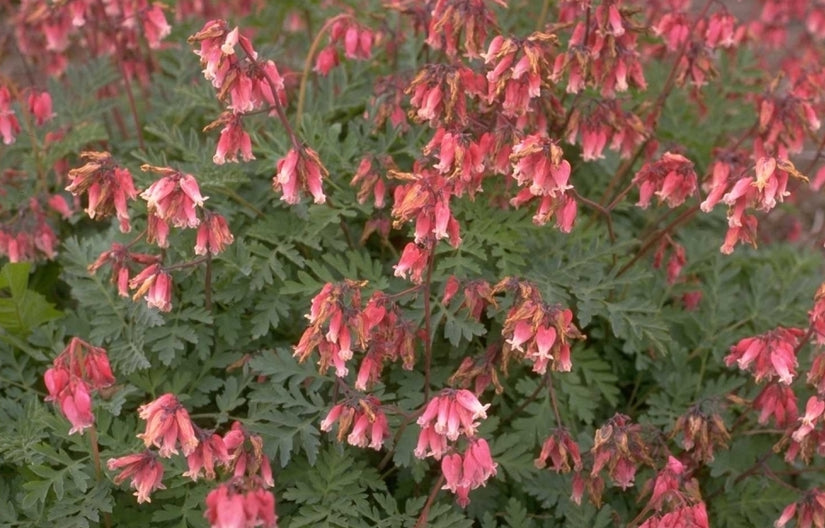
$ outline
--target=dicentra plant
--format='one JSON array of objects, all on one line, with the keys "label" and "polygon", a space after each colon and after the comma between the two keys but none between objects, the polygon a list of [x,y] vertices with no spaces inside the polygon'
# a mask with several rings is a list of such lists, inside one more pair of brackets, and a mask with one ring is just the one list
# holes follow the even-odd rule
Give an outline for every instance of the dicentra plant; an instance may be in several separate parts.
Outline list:
[{"label": "dicentra plant", "polygon": [[825,183],[825,3],[800,1],[635,0],[391,0],[265,1],[0,0],[0,422],[0,523],[4,526],[419,527],[728,527],[775,526],[825,527],[825,297],[820,187]]}]

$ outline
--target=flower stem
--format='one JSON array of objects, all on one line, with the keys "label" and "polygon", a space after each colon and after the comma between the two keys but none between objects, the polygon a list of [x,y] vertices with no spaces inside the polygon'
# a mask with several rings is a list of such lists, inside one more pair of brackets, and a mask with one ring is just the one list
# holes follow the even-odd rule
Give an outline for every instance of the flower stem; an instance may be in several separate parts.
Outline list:
[{"label": "flower stem", "polygon": [[413,528],[424,528],[427,524],[427,522],[429,511],[436,497],[444,482],[445,478],[442,474],[434,485],[420,514]]},{"label": "flower stem", "polygon": [[[94,424],[89,429],[90,448],[94,466],[95,479],[98,483],[102,481],[102,467],[99,449],[97,432]],[[105,528],[111,528],[112,524],[111,516],[109,512],[102,512]]]},{"label": "flower stem", "polygon": [[341,14],[330,19],[323,25],[316,35],[311,45],[306,57],[299,87],[299,93],[296,114],[296,122],[297,126],[301,125],[302,118],[306,94],[306,87],[313,58],[327,30],[336,22],[342,18],[350,16],[346,14]]}]

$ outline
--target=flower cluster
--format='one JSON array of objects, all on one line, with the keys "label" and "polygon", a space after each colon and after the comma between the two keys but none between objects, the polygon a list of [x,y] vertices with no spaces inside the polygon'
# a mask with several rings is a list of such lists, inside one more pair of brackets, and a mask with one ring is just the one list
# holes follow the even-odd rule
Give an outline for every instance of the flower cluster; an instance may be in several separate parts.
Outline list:
[{"label": "flower cluster", "polygon": [[[439,50],[443,49],[448,56],[454,57],[458,54],[460,37],[464,37],[461,43],[465,54],[469,57],[478,57],[486,39],[488,28],[497,26],[494,14],[487,6],[485,0],[436,0],[429,15],[426,43],[434,49]],[[505,0],[490,0],[503,7],[507,7]]]},{"label": "flower cluster", "polygon": [[756,382],[764,379],[771,380],[777,377],[784,385],[790,385],[796,373],[797,362],[796,349],[805,333],[805,329],[779,327],[774,330],[761,335],[742,339],[730,349],[730,354],[725,357],[725,364],[730,366],[736,363],[740,369],[753,371]]},{"label": "flower cluster", "polygon": [[[39,257],[54,258],[59,241],[57,234],[48,221],[47,212],[36,198],[32,197],[19,207],[15,216],[7,222],[0,226],[0,255],[7,256],[10,262],[30,261]],[[58,212],[62,215],[68,211],[65,202],[59,195],[53,195],[48,204],[50,208]],[[53,196],[59,196],[56,201]]]},{"label": "flower cluster", "polygon": [[191,175],[170,168],[147,165],[142,165],[140,169],[161,175],[160,179],[156,181],[139,196],[147,201],[149,215],[154,217],[158,221],[179,228],[196,228],[200,223],[195,207],[202,207],[207,197],[202,196],[196,179]]},{"label": "flower cluster", "polygon": [[324,76],[328,74],[340,61],[337,47],[343,44],[344,54],[347,59],[355,59],[366,60],[371,57],[373,43],[376,36],[371,30],[358,23],[353,17],[346,15],[340,15],[333,20],[329,21],[330,26],[329,33],[329,43],[317,54],[314,70]]},{"label": "flower cluster", "polygon": [[797,421],[798,415],[797,398],[792,388],[775,381],[768,384],[753,401],[753,408],[761,413],[757,421],[761,424],[767,424],[771,417],[779,428],[785,428]]},{"label": "flower cluster", "polygon": [[140,272],[128,281],[129,288],[135,290],[132,298],[135,302],[143,296],[149,306],[157,308],[161,311],[167,312],[171,310],[171,302],[173,285],[171,276],[159,263],[155,262],[150,264]]},{"label": "flower cluster", "polygon": [[[238,26],[230,30],[225,20],[211,20],[206,23],[200,31],[189,37],[189,42],[200,47],[194,52],[200,57],[204,75],[218,92],[218,99],[228,107],[217,120],[206,127],[205,131],[222,126],[221,132],[213,162],[219,164],[237,160],[239,152],[244,161],[253,160],[250,137],[243,127],[243,115],[261,109],[268,109],[273,116],[277,109],[286,106],[286,96],[283,79],[273,61],[259,62],[250,40],[240,33]],[[236,52],[236,46],[240,47],[246,57],[240,58]]]},{"label": "flower cluster", "polygon": [[719,200],[728,205],[728,231],[720,251],[727,254],[731,253],[735,245],[741,241],[755,245],[756,231],[758,223],[756,217],[746,212],[752,208],[765,212],[769,211],[790,194],[787,188],[790,177],[807,180],[788,159],[762,156],[755,161],[754,176],[739,176],[733,183],[733,178],[727,175],[724,169],[717,178],[715,170],[709,196],[701,205],[702,210],[708,213]]},{"label": "flower cluster", "polygon": [[487,83],[485,78],[470,68],[461,64],[453,65],[426,65],[419,71],[404,92],[411,95],[410,102],[414,109],[410,113],[410,117],[420,122],[426,122],[433,128],[443,125],[456,124],[462,125],[467,123],[468,117],[467,106],[469,97],[483,97],[487,90]]},{"label": "flower cluster", "polygon": [[574,324],[572,311],[557,305],[546,304],[537,288],[528,282],[515,279],[504,278],[493,291],[514,290],[516,297],[512,306],[508,312],[502,328],[502,335],[505,339],[504,352],[505,367],[512,356],[526,359],[533,364],[533,371],[539,374],[544,374],[549,366],[552,371],[568,372],[572,369],[571,355],[571,341],[585,338]]},{"label": "flower cluster", "polygon": [[503,115],[510,117],[519,117],[529,112],[532,100],[540,96],[542,85],[550,78],[552,58],[550,50],[557,40],[555,35],[539,32],[535,32],[526,38],[519,40],[498,35],[492,39],[484,56],[485,64],[490,69],[486,75],[488,83],[487,101],[491,103],[499,99]]},{"label": "flower cluster", "polygon": [[361,290],[367,283],[348,280],[341,283],[327,283],[313,299],[308,317],[310,324],[304,332],[298,344],[294,348],[294,356],[304,362],[316,348],[320,353],[319,370],[322,374],[331,366],[335,368],[337,377],[345,377],[349,371],[345,363],[353,358],[353,346],[364,353],[355,385],[358,390],[365,390],[378,379],[384,362],[402,360],[404,369],[410,370],[413,366],[416,332],[409,322],[402,318],[396,305],[381,292],[373,294],[366,305],[362,307]]},{"label": "flower cluster", "polygon": [[690,196],[696,193],[697,187],[697,176],[695,172],[693,163],[682,155],[669,152],[665,152],[659,160],[647,163],[636,173],[633,183],[639,187],[640,197],[636,205],[644,209],[648,207],[651,199],[654,195],[658,197],[660,203],[665,202],[669,207],[674,208],[680,205]]},{"label": "flower cluster", "polygon": [[445,479],[445,483],[442,489],[448,489],[455,494],[459,505],[463,508],[469,504],[469,492],[473,489],[486,485],[487,479],[497,474],[497,464],[493,461],[488,444],[483,438],[473,438],[468,441],[468,446],[463,454],[455,453],[445,455],[441,461],[442,473]]},{"label": "flower cluster", "polygon": [[69,171],[68,177],[72,184],[65,188],[75,196],[87,192],[88,204],[86,211],[90,218],[105,218],[115,213],[118,219],[121,232],[127,233],[131,230],[130,219],[127,206],[129,200],[135,199],[137,195],[131,174],[128,169],[119,166],[108,152],[85,151],[79,155],[86,162],[83,166]]},{"label": "flower cluster", "polygon": [[351,398],[346,401],[333,406],[320,425],[320,429],[326,432],[331,431],[334,424],[338,422],[338,432],[337,437],[339,442],[343,441],[345,435],[349,444],[360,448],[369,447],[375,450],[380,450],[385,438],[389,436],[389,431],[387,419],[381,407],[380,401],[372,395],[364,398]]},{"label": "flower cluster", "polygon": [[532,134],[513,146],[510,160],[513,165],[513,177],[523,189],[510,201],[513,206],[520,206],[536,197],[540,198],[539,208],[533,218],[534,224],[543,225],[555,215],[557,227],[563,232],[571,232],[577,213],[577,204],[571,192],[573,186],[569,184],[571,169],[569,162],[563,158],[563,152],[556,142],[538,134]]},{"label": "flower cluster", "polygon": [[[622,9],[621,0],[609,0],[598,5],[592,16],[579,18],[568,42],[567,52],[558,55],[555,59],[551,79],[558,83],[566,74],[567,78],[566,92],[571,93],[579,93],[588,86],[598,87],[603,97],[612,98],[618,92],[625,92],[632,85],[643,91],[647,87],[637,49],[637,34],[640,28],[629,19],[632,9]],[[580,3],[576,5],[576,10],[585,10],[585,5]]]},{"label": "flower cluster", "polygon": [[275,499],[273,493],[268,491],[257,481],[253,479],[233,479],[232,481],[222,484],[210,492],[206,498],[207,509],[205,513],[206,518],[212,528],[248,528],[261,526],[265,528],[277,528],[277,516],[275,512]]},{"label": "flower cluster", "polygon": [[594,101],[590,104],[574,108],[571,114],[566,127],[566,141],[571,144],[577,144],[576,137],[580,136],[578,142],[581,146],[583,161],[590,161],[604,158],[603,152],[606,147],[618,151],[622,158],[629,158],[635,149],[643,142],[647,134],[646,127],[639,116],[623,109],[620,102],[614,99]]},{"label": "flower cluster", "polygon": [[825,525],[825,492],[817,489],[812,489],[807,492],[802,499],[789,504],[783,511],[781,515],[773,525],[777,528],[783,528],[792,519],[796,516],[796,526],[808,528],[813,524],[817,528]]},{"label": "flower cluster", "polygon": [[278,161],[276,174],[273,178],[273,188],[282,193],[281,200],[291,204],[297,204],[300,199],[300,190],[304,189],[312,195],[316,204],[324,204],[326,200],[322,185],[322,180],[328,177],[329,173],[320,160],[318,153],[309,147],[303,146],[290,150],[285,157]]},{"label": "flower cluster", "polygon": [[568,431],[564,428],[557,428],[543,443],[539,457],[534,460],[535,466],[540,469],[545,467],[556,472],[566,473],[572,470],[579,472],[582,470],[582,461],[579,447]]},{"label": "flower cluster", "polygon": [[55,401],[59,406],[63,415],[73,424],[68,434],[81,433],[94,424],[94,416],[92,412],[91,392],[112,386],[115,381],[106,350],[92,345],[74,336],[65,348],[54,360],[52,366],[44,373],[44,381],[49,394],[46,401]]},{"label": "flower cluster", "polygon": [[429,240],[448,239],[452,246],[457,248],[460,243],[459,225],[450,209],[450,199],[454,192],[453,187],[448,179],[437,173],[418,166],[414,173],[403,173],[395,171],[391,173],[396,179],[409,182],[395,188],[392,212],[394,228],[398,229],[404,224],[414,219],[415,223],[414,241],[420,245]]},{"label": "flower cluster", "polygon": [[[446,481],[444,489],[450,489],[456,496],[460,506],[465,507],[469,502],[468,494],[470,490],[484,485],[490,476],[496,475],[496,466],[491,457],[488,444],[484,439],[475,437],[481,419],[486,419],[489,405],[482,405],[473,393],[465,389],[444,389],[429,401],[417,422],[421,429],[414,453],[417,458],[431,457],[442,461],[442,472]],[[467,438],[468,444],[464,454],[452,453],[448,441],[456,442],[462,435]]]},{"label": "flower cluster", "polygon": [[136,489],[135,495],[138,503],[151,502],[150,494],[157,489],[165,489],[162,480],[165,468],[157,458],[157,454],[150,450],[146,450],[142,452],[108,460],[107,466],[110,471],[123,470],[113,478],[113,482],[118,485],[131,478],[131,487]]},{"label": "flower cluster", "polygon": [[673,435],[681,433],[682,437],[681,444],[688,455],[698,462],[707,463],[714,460],[714,451],[716,447],[726,448],[730,440],[730,436],[722,418],[718,413],[708,414],[704,412],[697,406],[693,406],[688,412],[680,416],[675,423]]},{"label": "flower cluster", "polygon": [[98,257],[87,269],[93,274],[104,265],[108,263],[111,267],[112,273],[111,278],[111,282],[117,285],[119,295],[125,297],[129,297],[129,287],[131,270],[129,266],[133,263],[140,264],[144,266],[150,266],[159,262],[159,257],[155,255],[131,252],[128,247],[118,243],[112,243],[110,249],[103,252]]},{"label": "flower cluster", "polygon": [[154,446],[159,448],[159,455],[164,458],[168,458],[178,453],[177,447],[179,444],[184,456],[190,455],[199,444],[195,431],[187,410],[182,406],[174,394],[168,392],[153,401],[140,407],[138,411],[139,417],[146,421],[146,428],[144,433],[137,435],[143,440],[146,447]]},{"label": "flower cluster", "polygon": [[654,465],[649,453],[650,448],[648,443],[642,438],[642,427],[631,422],[628,416],[620,414],[616,414],[595,432],[594,444],[591,450],[593,458],[593,465],[589,478],[590,482],[588,486],[595,502],[599,503],[604,484],[600,473],[602,469],[607,469],[613,483],[623,489],[633,486],[638,467],[642,464],[650,466]]},{"label": "flower cluster", "polygon": [[[665,467],[652,479],[648,480],[642,494],[652,493],[645,510],[654,510],[656,514],[647,519],[640,527],[651,528],[709,528],[709,522],[705,504],[701,499],[697,479],[689,479],[686,465],[674,457],[669,456]],[[666,513],[661,513],[664,508],[671,509]]]},{"label": "flower cluster", "polygon": [[173,393],[167,393],[138,408],[139,417],[146,421],[145,431],[137,436],[142,439],[147,449],[141,453],[131,454],[108,460],[109,470],[122,469],[121,473],[113,479],[117,485],[131,477],[139,502],[149,502],[151,492],[157,489],[163,489],[162,479],[164,468],[158,457],[168,458],[181,452],[186,457],[188,470],[182,475],[196,481],[202,476],[209,480],[216,479],[216,466],[222,467],[232,474],[234,484],[255,482],[257,488],[274,486],[270,463],[263,453],[263,442],[260,436],[248,434],[238,421],[233,423],[230,430],[222,437],[214,432],[202,429],[192,422],[188,412]]}]

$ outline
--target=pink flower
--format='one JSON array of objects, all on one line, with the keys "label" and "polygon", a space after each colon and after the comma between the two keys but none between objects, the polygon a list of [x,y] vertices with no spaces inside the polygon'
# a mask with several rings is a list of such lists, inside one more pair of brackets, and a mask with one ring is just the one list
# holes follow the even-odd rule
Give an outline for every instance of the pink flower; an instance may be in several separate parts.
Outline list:
[{"label": "pink flower", "polygon": [[49,395],[45,400],[57,402],[62,412],[73,426],[68,434],[81,433],[94,424],[94,416],[92,412],[91,392],[113,385],[115,381],[105,349],[93,346],[75,336],[55,360],[52,367],[45,372],[44,379]]},{"label": "pink flower", "polygon": [[136,436],[143,440],[146,447],[153,445],[160,448],[159,455],[165,458],[178,453],[176,446],[180,443],[184,456],[188,456],[193,453],[199,444],[199,441],[195,434],[194,428],[187,411],[179,402],[174,394],[168,393],[147,404],[143,405],[138,409],[140,418],[147,421],[145,432]]},{"label": "pink flower", "polygon": [[818,489],[811,489],[798,501],[790,504],[784,509],[781,515],[773,525],[777,528],[783,528],[792,518],[797,517],[796,526],[809,528],[813,522],[816,527],[822,524],[821,520],[825,517],[825,492]]},{"label": "pink flower", "polygon": [[109,459],[107,465],[109,470],[122,469],[121,473],[113,478],[114,483],[118,485],[128,478],[132,478],[131,487],[136,489],[135,496],[137,496],[138,503],[151,502],[149,495],[156,489],[165,489],[162,480],[164,469],[162,464],[151,451],[147,450],[141,453],[128,455],[115,459]]},{"label": "pink flower", "polygon": [[[277,528],[277,517],[275,513],[275,500],[273,494],[259,487],[255,487],[247,490],[242,480],[236,479],[231,482],[222,484],[207,495],[206,502],[207,508],[204,515],[212,528],[243,528],[261,526],[268,528]],[[255,486],[254,480],[250,485]]]},{"label": "pink flower", "polygon": [[91,407],[91,399],[90,390],[87,384],[81,379],[74,378],[70,380],[67,386],[62,392],[58,398],[61,410],[65,417],[71,422],[72,426],[69,432],[70,435],[78,432],[82,434],[84,430],[90,427],[94,424],[94,417]]},{"label": "pink flower", "polygon": [[112,273],[111,282],[117,283],[119,295],[126,297],[128,296],[128,285],[130,278],[130,273],[129,264],[133,262],[145,265],[158,263],[160,257],[153,255],[129,252],[123,244],[113,243],[110,249],[101,253],[95,261],[87,269],[93,274],[106,263],[111,263],[112,269]]},{"label": "pink flower", "polygon": [[45,91],[39,93],[32,90],[27,99],[29,112],[34,116],[36,125],[40,126],[49,121],[56,115],[52,112],[52,100],[50,94]]},{"label": "pink flower", "polygon": [[274,483],[270,462],[263,452],[263,440],[259,435],[249,434],[245,429],[242,424],[236,421],[232,425],[230,430],[223,436],[223,442],[229,455],[229,463],[228,467],[236,479],[245,478],[250,479],[258,486],[273,487]]},{"label": "pink flower", "polygon": [[418,425],[422,427],[422,436],[425,429],[432,426],[435,433],[442,435],[452,441],[456,441],[461,434],[470,437],[474,436],[481,419],[485,419],[489,404],[482,405],[473,393],[465,389],[444,389],[428,403],[423,414],[417,420]]},{"label": "pink flower", "polygon": [[796,442],[802,442],[805,437],[815,428],[817,422],[821,417],[825,411],[825,403],[817,396],[811,396],[806,405],[805,415],[800,420],[800,424],[792,434],[792,439]]},{"label": "pink flower", "polygon": [[223,125],[215,154],[213,157],[213,163],[220,165],[226,162],[237,162],[239,152],[243,161],[254,160],[250,136],[244,129],[242,120],[240,115],[229,112],[224,112],[218,119],[204,128],[204,132],[218,126]]},{"label": "pink flower", "polygon": [[196,243],[194,251],[198,255],[205,255],[209,251],[213,256],[221,253],[226,247],[234,241],[234,237],[230,231],[225,218],[220,214],[204,211],[204,220],[200,225],[197,232]]},{"label": "pink flower", "polygon": [[325,76],[335,67],[340,63],[336,49],[333,45],[329,45],[322,49],[316,58],[314,70],[323,76]]},{"label": "pink flower", "polygon": [[777,376],[784,385],[790,385],[796,373],[797,362],[795,350],[805,332],[803,329],[778,327],[774,330],[761,335],[742,339],[736,345],[732,346],[730,354],[725,357],[725,363],[730,367],[735,361],[741,370],[753,370],[757,382],[766,379],[770,380]]},{"label": "pink flower", "polygon": [[171,311],[172,280],[170,275],[165,271],[161,267],[159,263],[153,263],[148,266],[136,276],[129,280],[129,285],[130,289],[136,290],[132,297],[135,302],[143,295],[148,304],[159,309],[166,312]]},{"label": "pink flower", "polygon": [[405,247],[403,251],[398,264],[394,266],[394,276],[405,278],[409,277],[414,283],[420,284],[423,280],[424,273],[428,264],[432,249],[428,246],[422,246],[414,242],[409,242]]},{"label": "pink flower", "polygon": [[88,151],[80,153],[80,157],[87,162],[82,167],[70,170],[68,176],[72,183],[65,189],[76,196],[85,192],[88,193],[88,206],[86,211],[90,218],[103,218],[115,213],[119,221],[121,232],[128,233],[131,229],[127,205],[128,200],[134,200],[137,194],[131,175],[128,170],[117,165],[108,152],[96,152]]},{"label": "pink flower", "polygon": [[469,504],[469,491],[485,485],[487,480],[496,473],[497,464],[492,460],[487,442],[482,438],[472,439],[463,456],[459,454],[451,454],[442,459],[442,473],[445,478],[445,484],[441,489],[448,489],[457,495],[458,504],[463,508]]},{"label": "pink flower", "polygon": [[760,411],[760,415],[758,420],[760,424],[766,424],[769,418],[773,417],[777,427],[782,428],[787,427],[796,421],[798,416],[798,412],[796,396],[794,392],[790,387],[782,385],[776,382],[770,382],[753,401],[753,406],[755,410]]},{"label": "pink flower", "polygon": [[582,461],[578,444],[575,442],[566,429],[558,428],[544,441],[539,457],[535,459],[534,463],[537,468],[542,468],[549,465],[549,469],[558,472],[568,472],[572,469],[577,472],[582,470]]},{"label": "pink flower", "polygon": [[195,207],[202,207],[204,202],[208,198],[201,195],[197,182],[192,175],[182,173],[173,169],[161,167],[156,167],[145,164],[140,167],[144,171],[150,171],[162,175],[161,179],[156,181],[139,196],[147,201],[149,211],[162,220],[167,221],[177,228],[193,228],[198,226],[200,222],[195,211]]},{"label": "pink flower", "polygon": [[345,435],[349,444],[358,447],[369,447],[376,450],[381,450],[385,438],[389,436],[389,429],[387,419],[384,413],[379,400],[373,396],[349,401],[333,406],[319,427],[323,431],[330,431],[334,423],[338,422],[338,440],[342,441]]},{"label": "pink flower", "polygon": [[202,472],[209,481],[215,479],[215,464],[227,467],[230,460],[228,451],[223,439],[220,435],[199,428],[194,425],[195,433],[199,440],[197,447],[187,457],[188,472],[183,473],[183,476],[190,477],[193,481],[197,481]]},{"label": "pink flower", "polygon": [[11,107],[11,96],[7,86],[0,86],[0,136],[2,136],[4,144],[8,145],[15,142],[15,136],[20,133],[20,126],[14,111]]},{"label": "pink flower", "polygon": [[306,189],[313,197],[316,204],[325,203],[326,199],[322,186],[322,180],[330,175],[319,159],[317,152],[307,147],[303,147],[297,150],[293,148],[287,153],[286,157],[277,162],[277,172],[273,180],[274,190],[282,192],[281,200],[285,201],[290,204],[296,204],[300,200],[299,189]]},{"label": "pink flower", "polygon": [[167,22],[160,3],[155,3],[143,12],[140,18],[142,22],[144,31],[144,35],[150,48],[155,49],[159,48],[161,44],[160,41],[171,33],[171,28]]},{"label": "pink flower", "polygon": [[639,186],[640,196],[637,206],[644,209],[648,207],[651,199],[654,194],[659,198],[659,202],[666,202],[669,207],[674,208],[684,203],[685,199],[695,193],[697,189],[697,176],[693,167],[693,163],[682,155],[665,152],[660,160],[647,163],[636,173],[633,183]]}]

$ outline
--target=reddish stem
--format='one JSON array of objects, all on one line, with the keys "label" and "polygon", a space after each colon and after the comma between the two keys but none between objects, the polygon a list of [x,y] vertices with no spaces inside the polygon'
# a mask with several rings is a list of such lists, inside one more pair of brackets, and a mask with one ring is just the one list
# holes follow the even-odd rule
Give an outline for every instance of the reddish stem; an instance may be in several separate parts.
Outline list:
[{"label": "reddish stem", "polygon": [[445,478],[442,474],[434,485],[422,510],[413,528],[424,528],[427,524],[429,511],[436,497],[444,482]]}]

